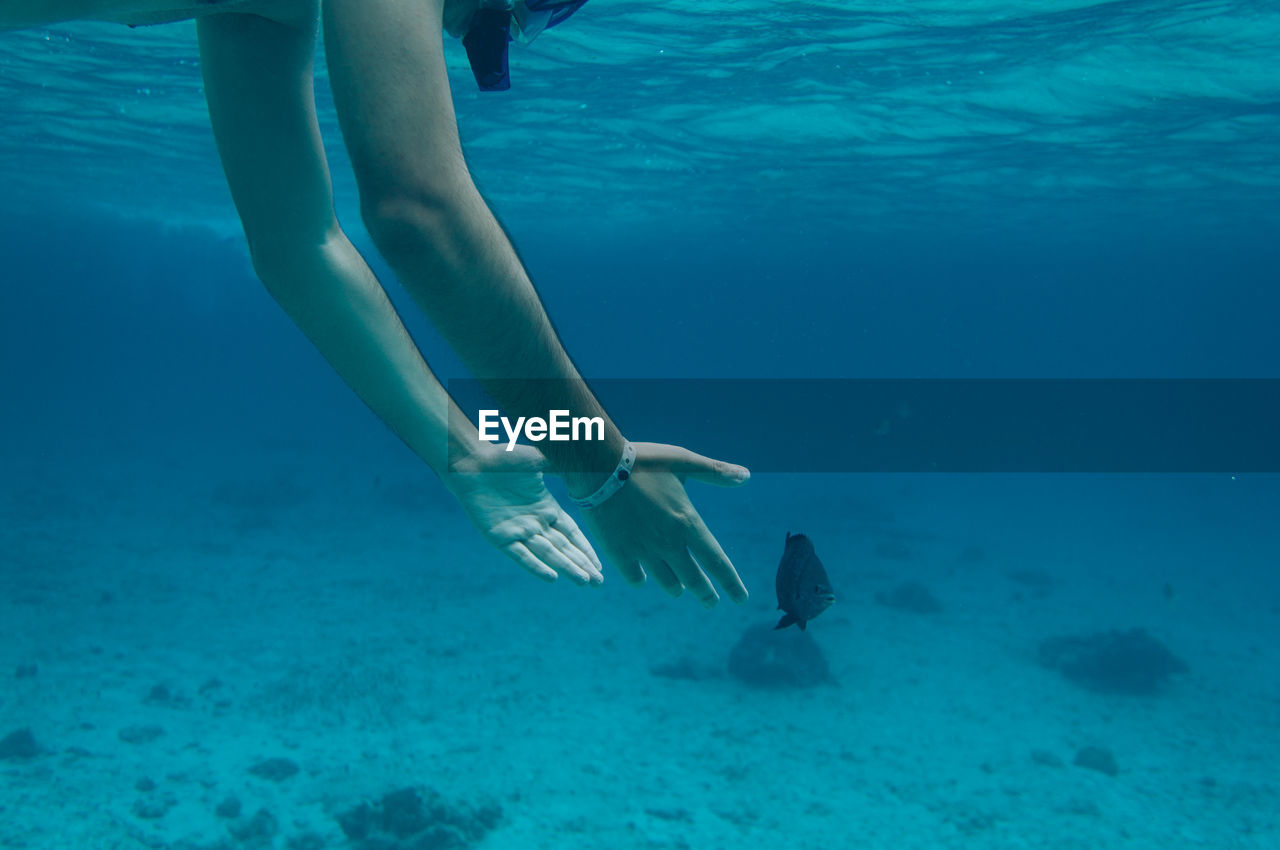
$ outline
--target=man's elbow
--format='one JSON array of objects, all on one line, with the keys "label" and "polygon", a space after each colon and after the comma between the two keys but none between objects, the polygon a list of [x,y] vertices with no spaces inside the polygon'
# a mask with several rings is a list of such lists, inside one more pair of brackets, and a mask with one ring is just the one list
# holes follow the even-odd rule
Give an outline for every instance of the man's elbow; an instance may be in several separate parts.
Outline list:
[{"label": "man's elbow", "polygon": [[397,273],[409,274],[443,270],[458,263],[466,254],[467,234],[467,212],[463,205],[452,199],[435,195],[419,194],[383,197],[362,204],[362,218],[366,228],[378,250]]}]

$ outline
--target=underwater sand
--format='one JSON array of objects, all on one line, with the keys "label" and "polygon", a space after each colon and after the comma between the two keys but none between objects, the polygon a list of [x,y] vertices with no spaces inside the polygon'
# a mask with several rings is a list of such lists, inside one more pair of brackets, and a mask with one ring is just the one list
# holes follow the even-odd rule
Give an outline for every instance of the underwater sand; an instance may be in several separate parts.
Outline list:
[{"label": "underwater sand", "polygon": [[[479,845],[492,848],[969,847],[1274,847],[1280,832],[1280,800],[1274,769],[1280,732],[1280,667],[1275,663],[1277,543],[1261,515],[1235,511],[1221,481],[757,477],[743,492],[699,492],[699,503],[754,592],[750,603],[705,612],[691,600],[668,601],[654,585],[634,591],[612,574],[602,590],[542,585],[486,549],[432,483],[393,463],[378,469],[275,450],[263,455],[57,469],[13,461],[14,484],[4,493],[0,735],[29,726],[45,754],[0,761],[0,847],[238,847],[214,809],[229,796],[242,802],[240,821],[265,808],[278,822],[277,846],[348,847],[335,815],[401,786],[426,785],[459,802],[498,801],[504,819]],[[811,534],[841,598],[809,628],[828,657],[837,684],[801,691],[754,690],[724,675],[727,651],[747,625],[774,621],[771,579],[786,529]],[[1057,634],[1142,625],[1191,666],[1158,697],[1090,693],[1035,663],[1038,640]],[[939,615],[912,615],[875,603],[874,594],[905,578],[925,583],[945,606]],[[1115,777],[1071,764],[1081,746],[1110,748],[1120,768]],[[289,758],[300,772],[276,782],[249,772],[265,758]],[[657,677],[650,667],[687,660],[702,679]],[[1030,588],[1008,576],[1022,569],[1043,572],[1046,586]],[[125,742],[121,729],[160,727],[153,741]],[[1275,482],[1239,483],[1269,492]]]}]

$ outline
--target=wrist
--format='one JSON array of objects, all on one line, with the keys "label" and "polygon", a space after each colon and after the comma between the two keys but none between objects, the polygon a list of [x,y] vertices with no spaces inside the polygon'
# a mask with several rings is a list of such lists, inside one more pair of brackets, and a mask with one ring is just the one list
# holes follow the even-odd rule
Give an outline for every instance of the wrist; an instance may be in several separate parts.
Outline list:
[{"label": "wrist", "polygon": [[571,497],[576,500],[584,498],[595,492],[615,471],[628,443],[618,430],[610,429],[604,441],[574,443],[576,450],[571,456],[558,457],[551,459],[555,470],[565,481]]},{"label": "wrist", "polygon": [[471,472],[491,467],[494,457],[502,450],[497,445],[480,439],[475,426],[461,414],[452,417],[447,435],[446,460],[444,467],[441,471],[443,478],[447,473],[462,472]]},{"label": "wrist", "polygon": [[636,449],[633,444],[624,441],[620,458],[613,470],[595,490],[583,496],[574,496],[573,500],[578,507],[586,509],[596,508],[612,497],[625,486],[630,479],[636,458]]}]

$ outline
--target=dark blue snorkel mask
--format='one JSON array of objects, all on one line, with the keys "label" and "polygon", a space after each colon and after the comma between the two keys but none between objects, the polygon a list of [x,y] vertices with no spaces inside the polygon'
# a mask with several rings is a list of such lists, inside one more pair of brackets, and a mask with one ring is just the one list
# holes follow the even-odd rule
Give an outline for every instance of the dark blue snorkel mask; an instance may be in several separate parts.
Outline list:
[{"label": "dark blue snorkel mask", "polygon": [[510,41],[530,42],[544,30],[558,25],[579,9],[588,0],[482,0],[462,41],[479,88],[483,91],[502,91],[510,88],[508,50]]}]

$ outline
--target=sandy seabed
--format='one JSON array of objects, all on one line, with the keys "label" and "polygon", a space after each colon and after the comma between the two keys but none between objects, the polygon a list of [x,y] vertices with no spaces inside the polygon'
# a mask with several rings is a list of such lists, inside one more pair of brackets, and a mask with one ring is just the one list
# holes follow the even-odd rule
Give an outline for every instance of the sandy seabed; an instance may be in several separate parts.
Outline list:
[{"label": "sandy seabed", "polygon": [[[759,476],[743,491],[696,491],[696,501],[754,592],[750,603],[704,611],[692,599],[668,600],[654,585],[632,590],[613,574],[599,590],[538,583],[486,547],[437,485],[415,470],[277,450],[194,462],[136,458],[76,465],[10,460],[0,498],[0,737],[28,728],[40,752],[0,758],[0,846],[31,848],[354,848],[338,816],[401,787],[431,788],[462,808],[496,804],[503,814],[474,847],[535,848],[1264,848],[1280,847],[1280,663],[1280,545],[1272,519],[1280,481]],[[831,666],[834,683],[806,690],[756,690],[726,675],[727,652],[747,626],[775,620],[772,576],[786,530],[809,533],[827,566],[840,601],[809,627]],[[1036,647],[1046,636],[1143,626],[1190,666],[1155,697],[1087,691],[1037,662]],[[944,609],[924,616],[877,604],[875,595],[905,579],[927,585]],[[1083,746],[1111,750],[1119,771],[1113,776],[1072,763]],[[674,664],[689,675],[678,679],[654,671]]]}]

